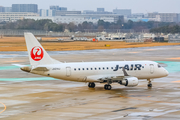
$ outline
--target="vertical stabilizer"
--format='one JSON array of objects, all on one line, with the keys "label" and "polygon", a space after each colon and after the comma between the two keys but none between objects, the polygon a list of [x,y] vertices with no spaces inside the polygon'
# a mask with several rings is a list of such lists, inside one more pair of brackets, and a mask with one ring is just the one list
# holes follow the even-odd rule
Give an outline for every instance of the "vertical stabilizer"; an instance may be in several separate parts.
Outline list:
[{"label": "vertical stabilizer", "polygon": [[24,33],[25,38],[26,42],[26,44],[28,52],[30,63],[33,66],[42,65],[53,64],[62,63],[60,62],[55,60],[50,57],[38,41],[34,36],[32,33]]}]

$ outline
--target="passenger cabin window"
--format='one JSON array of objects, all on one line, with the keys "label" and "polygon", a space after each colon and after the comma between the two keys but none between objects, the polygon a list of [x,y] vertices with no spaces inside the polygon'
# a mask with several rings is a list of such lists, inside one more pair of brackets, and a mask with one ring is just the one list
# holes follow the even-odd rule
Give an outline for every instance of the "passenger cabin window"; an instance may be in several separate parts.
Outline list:
[{"label": "passenger cabin window", "polygon": [[96,71],[96,68],[95,69]]},{"label": "passenger cabin window", "polygon": [[101,68],[98,69],[101,70]]},{"label": "passenger cabin window", "polygon": [[80,70],[80,69],[81,68],[77,69]]},{"label": "passenger cabin window", "polygon": [[81,69],[84,70],[84,69],[85,68]]},{"label": "passenger cabin window", "polygon": [[109,69],[108,66],[107,69]]},{"label": "passenger cabin window", "polygon": [[93,70],[93,68],[90,69]]},{"label": "passenger cabin window", "polygon": [[113,69],[113,67],[110,68]]},{"label": "passenger cabin window", "polygon": [[76,68],[74,68],[74,71],[76,71]]},{"label": "passenger cabin window", "polygon": [[87,69],[88,71],[88,68]]}]

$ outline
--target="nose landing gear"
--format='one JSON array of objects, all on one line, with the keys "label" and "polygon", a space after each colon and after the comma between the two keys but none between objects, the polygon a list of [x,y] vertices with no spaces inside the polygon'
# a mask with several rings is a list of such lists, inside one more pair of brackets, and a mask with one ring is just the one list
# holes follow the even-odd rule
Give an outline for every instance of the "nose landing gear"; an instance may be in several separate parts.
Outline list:
[{"label": "nose landing gear", "polygon": [[148,83],[147,87],[148,85],[148,89],[149,88],[153,87],[152,86],[151,80],[149,79],[147,79]]}]

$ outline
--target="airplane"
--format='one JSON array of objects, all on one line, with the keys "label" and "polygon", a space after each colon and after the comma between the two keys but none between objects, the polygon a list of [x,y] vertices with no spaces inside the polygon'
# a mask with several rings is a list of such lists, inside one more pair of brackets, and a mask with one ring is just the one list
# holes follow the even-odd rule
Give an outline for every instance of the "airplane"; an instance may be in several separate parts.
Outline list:
[{"label": "airplane", "polygon": [[32,33],[24,33],[27,48],[29,57],[30,65],[31,66],[26,66],[22,65],[20,69],[23,71],[31,73],[49,77],[70,81],[83,82],[89,82],[88,86],[89,88],[93,88],[95,87],[95,83],[104,83],[104,89],[107,90],[111,90],[111,84],[114,83],[118,83],[125,86],[129,87],[133,87],[138,85],[140,79],[147,79],[148,83],[147,86],[151,88],[152,86],[151,80],[157,78],[165,77],[169,75],[168,71],[157,63],[153,61],[120,61],[98,62],[79,62],[67,63],[63,63],[52,58],[51,58]]}]

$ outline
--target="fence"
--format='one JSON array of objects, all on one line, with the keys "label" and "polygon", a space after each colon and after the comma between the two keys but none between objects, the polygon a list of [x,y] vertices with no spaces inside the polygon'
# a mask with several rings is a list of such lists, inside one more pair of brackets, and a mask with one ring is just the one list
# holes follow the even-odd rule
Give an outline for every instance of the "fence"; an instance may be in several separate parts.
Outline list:
[{"label": "fence", "polygon": [[0,29],[0,37],[1,35],[6,36],[24,36],[24,32],[30,32],[37,36],[48,36],[52,37],[50,36],[54,37],[52,36],[57,37],[62,37],[60,36],[65,37],[70,37],[74,35],[74,36],[79,37],[95,37],[99,34],[100,34],[102,33],[97,33],[85,32],[81,33],[83,32],[50,32],[52,31],[48,32],[47,31],[31,30],[14,30],[4,29]]}]

